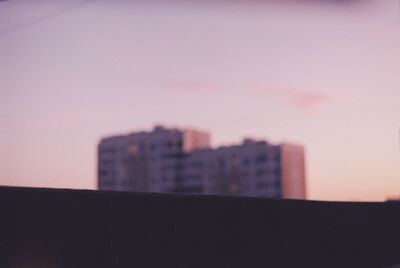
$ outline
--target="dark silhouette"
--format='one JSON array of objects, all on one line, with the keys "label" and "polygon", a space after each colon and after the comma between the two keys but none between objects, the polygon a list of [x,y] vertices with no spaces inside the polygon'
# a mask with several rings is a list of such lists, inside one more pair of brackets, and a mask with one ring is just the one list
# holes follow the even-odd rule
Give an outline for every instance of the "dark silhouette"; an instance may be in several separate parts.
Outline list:
[{"label": "dark silhouette", "polygon": [[236,197],[200,196],[161,194],[38,189],[2,187],[0,191],[0,267],[94,267],[99,268],[144,267],[203,268],[216,267],[220,268],[243,267],[390,267],[400,263],[399,243],[400,239],[400,204],[395,202],[371,203],[346,203],[282,200]]}]

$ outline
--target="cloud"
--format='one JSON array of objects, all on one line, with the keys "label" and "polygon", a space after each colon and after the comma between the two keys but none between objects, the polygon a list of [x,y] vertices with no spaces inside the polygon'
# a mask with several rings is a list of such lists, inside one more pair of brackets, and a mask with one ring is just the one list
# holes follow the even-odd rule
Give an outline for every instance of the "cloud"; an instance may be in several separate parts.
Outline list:
[{"label": "cloud", "polygon": [[[306,90],[298,88],[294,88],[279,86],[272,86],[262,86],[256,87],[250,90],[256,96],[267,97],[276,100],[281,100],[289,104],[294,109],[303,113],[315,113],[322,109],[336,99],[333,95],[324,92],[312,90]],[[199,80],[185,80],[171,83],[172,82],[167,83],[167,87],[172,90],[177,92],[193,94],[198,97],[204,95],[217,94],[217,91],[223,90],[223,87],[215,85],[207,81]],[[229,92],[232,94],[238,95],[242,94],[244,98],[249,92],[247,86],[243,86],[242,91],[239,87],[235,92]]]},{"label": "cloud", "polygon": [[270,96],[278,98],[288,102],[292,107],[301,112],[308,113],[312,113],[316,112],[333,101],[335,99],[332,95],[327,93],[307,90],[288,88],[276,86],[264,86],[259,88],[259,92],[260,91]]},{"label": "cloud", "polygon": [[311,112],[321,108],[325,105],[326,105],[332,101],[332,96],[326,94],[315,92],[300,92],[293,96],[293,97],[292,101],[296,107],[302,111],[307,112]]}]

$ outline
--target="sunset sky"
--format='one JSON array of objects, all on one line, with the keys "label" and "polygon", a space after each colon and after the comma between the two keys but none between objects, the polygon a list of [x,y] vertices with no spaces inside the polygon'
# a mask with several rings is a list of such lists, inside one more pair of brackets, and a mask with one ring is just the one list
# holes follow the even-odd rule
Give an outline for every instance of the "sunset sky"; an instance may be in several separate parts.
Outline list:
[{"label": "sunset sky", "polygon": [[194,127],[211,132],[214,146],[239,142],[245,136],[277,142],[288,141],[303,144],[306,149],[308,198],[322,200],[383,200],[390,196],[400,196],[400,10],[398,1],[267,1],[222,0],[216,1],[140,0],[44,1],[11,0],[0,2],[0,185],[35,186],[94,189],[96,184],[96,145],[102,136],[152,128],[154,124],[181,127]]}]

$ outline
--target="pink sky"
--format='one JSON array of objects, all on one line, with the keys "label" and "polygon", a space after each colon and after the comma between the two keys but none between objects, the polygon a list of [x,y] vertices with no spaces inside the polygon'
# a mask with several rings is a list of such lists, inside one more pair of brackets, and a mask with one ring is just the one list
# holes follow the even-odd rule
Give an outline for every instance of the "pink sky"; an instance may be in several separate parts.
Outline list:
[{"label": "pink sky", "polygon": [[267,139],[272,142],[291,141],[303,144],[306,148],[309,198],[328,200],[382,200],[389,196],[400,196],[400,158],[399,135],[400,119],[400,24],[398,3],[394,1],[361,1],[351,4],[319,4],[315,1],[231,1],[150,1],[34,1],[14,0],[0,3],[0,185],[37,186],[77,188],[94,188],[96,179],[96,144],[103,135],[151,128],[156,123],[182,127],[191,126],[212,132],[213,145],[236,143],[246,136]]}]

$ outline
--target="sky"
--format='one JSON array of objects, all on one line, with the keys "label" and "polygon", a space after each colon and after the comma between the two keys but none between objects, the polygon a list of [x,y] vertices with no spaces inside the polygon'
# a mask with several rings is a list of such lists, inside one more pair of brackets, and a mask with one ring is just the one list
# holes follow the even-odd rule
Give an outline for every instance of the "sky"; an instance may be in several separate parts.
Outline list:
[{"label": "sky", "polygon": [[155,0],[151,1],[105,0],[38,1],[12,0],[0,2],[0,185],[92,189],[96,187],[96,147],[101,137],[152,128],[156,123],[171,127],[193,127],[211,132],[213,146],[238,143],[246,136],[277,143],[287,141],[304,145],[306,153],[308,199],[347,201],[378,201],[400,195],[400,10],[398,1],[313,1],[235,0],[205,1]]}]

